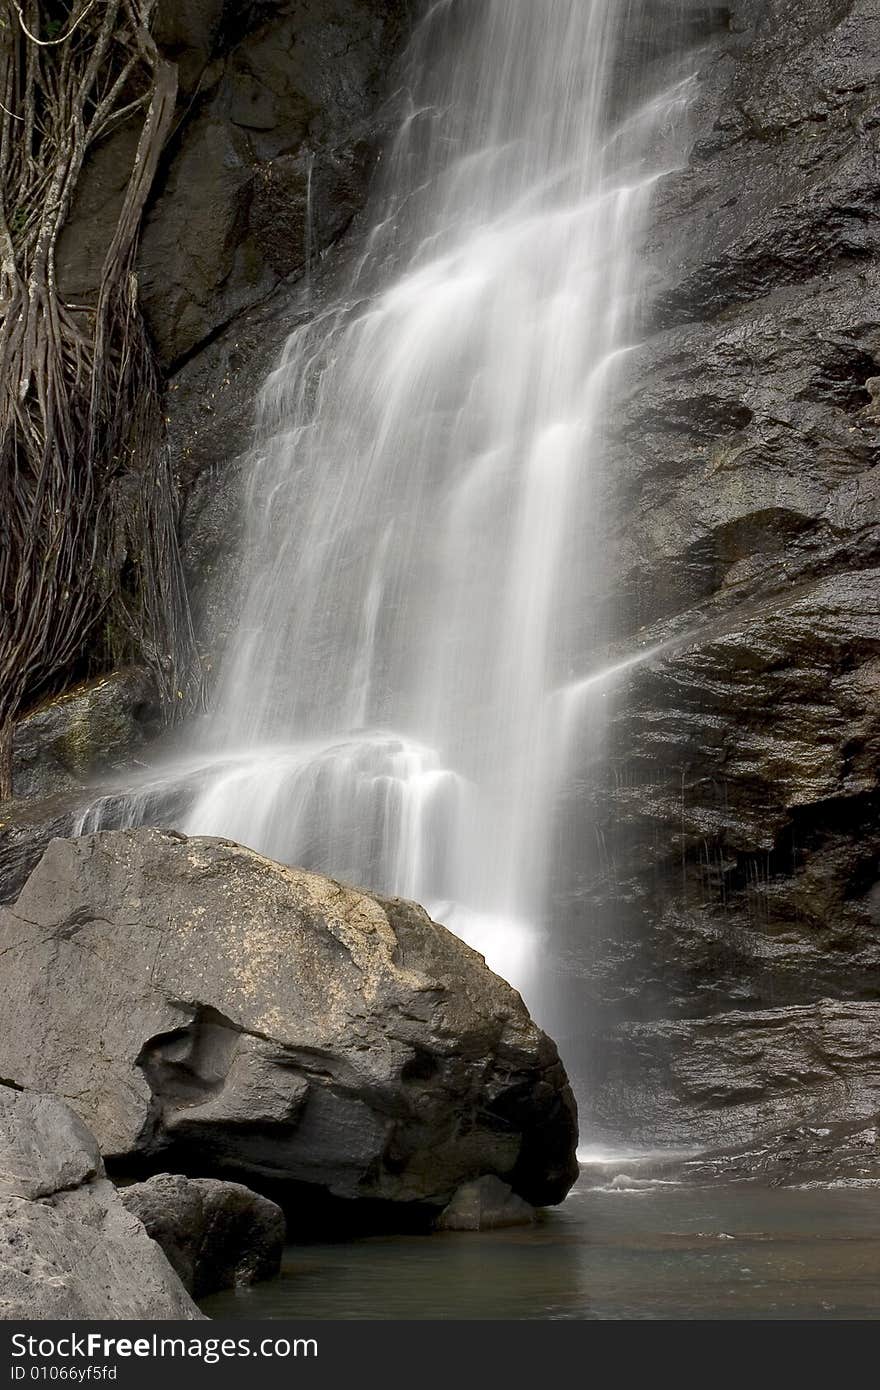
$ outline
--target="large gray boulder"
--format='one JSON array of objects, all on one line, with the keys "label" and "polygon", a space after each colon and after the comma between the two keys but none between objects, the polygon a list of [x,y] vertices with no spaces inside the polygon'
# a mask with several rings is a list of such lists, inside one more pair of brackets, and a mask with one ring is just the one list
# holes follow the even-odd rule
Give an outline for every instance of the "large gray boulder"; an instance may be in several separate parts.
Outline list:
[{"label": "large gray boulder", "polygon": [[207,1175],[227,1174],[315,1186],[335,1198],[444,1207],[461,1183],[493,1173],[533,1206],[560,1202],[576,1177],[576,1108],[555,1044],[533,1024],[517,992],[488,970],[482,957],[412,904],[378,899],[315,874],[283,867],[229,842],[141,828],[52,842],[13,907],[0,914],[0,951],[3,955],[0,1074],[29,1089],[48,1089],[66,1098],[95,1132],[105,1157],[132,1165],[146,1160]]},{"label": "large gray boulder", "polygon": [[159,1244],[188,1291],[199,1297],[224,1289],[247,1285],[276,1276],[279,1272],[287,1224],[280,1206],[240,1184],[212,1179],[194,1179],[179,1175],[161,1174],[119,1190],[124,1207],[141,1221],[150,1237]]},{"label": "large gray boulder", "polygon": [[0,1318],[38,1320],[137,1319],[141,1320],[196,1319],[202,1317],[156,1243],[149,1238],[140,1221],[126,1210],[106,1176],[97,1144],[76,1114],[53,1096],[23,1093],[0,1085]]}]

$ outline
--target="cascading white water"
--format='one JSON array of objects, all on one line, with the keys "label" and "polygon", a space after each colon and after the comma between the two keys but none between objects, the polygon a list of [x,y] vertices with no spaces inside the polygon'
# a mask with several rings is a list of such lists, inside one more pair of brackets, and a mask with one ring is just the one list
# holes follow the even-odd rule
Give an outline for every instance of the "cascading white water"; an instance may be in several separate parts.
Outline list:
[{"label": "cascading white water", "polygon": [[420,902],[468,940],[539,1005],[538,965],[553,855],[554,799],[569,770],[558,691],[589,666],[595,635],[582,598],[603,562],[594,491],[602,444],[601,418],[623,353],[632,340],[641,284],[633,250],[653,183],[669,159],[664,134],[689,99],[685,80],[652,97],[624,80],[618,58],[620,35],[637,10],[647,30],[652,0],[440,0],[420,23],[407,60],[409,108],[385,165],[365,252],[344,296],[293,335],[262,396],[248,499],[250,576],[238,633],[223,667],[213,715],[210,750],[178,776],[196,776],[200,793],[181,821],[183,830],[229,836],[281,859]]}]

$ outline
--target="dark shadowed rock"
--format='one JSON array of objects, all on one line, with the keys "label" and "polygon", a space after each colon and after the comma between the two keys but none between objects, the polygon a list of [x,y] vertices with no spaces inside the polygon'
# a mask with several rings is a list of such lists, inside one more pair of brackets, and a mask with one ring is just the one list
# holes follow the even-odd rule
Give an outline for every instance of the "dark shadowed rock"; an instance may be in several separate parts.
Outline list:
[{"label": "dark shadowed rock", "polygon": [[[309,249],[315,255],[340,235],[364,200],[369,172],[375,159],[388,71],[405,34],[408,16],[404,0],[269,0],[256,4],[224,6],[221,0],[164,0],[154,25],[158,45],[178,68],[179,110],[174,136],[159,174],[144,228],[138,266],[142,303],[164,368],[190,356],[233,319],[265,297],[282,279],[303,274]],[[89,155],[58,250],[58,276],[67,298],[79,303],[95,292],[109,241],[122,205],[139,135],[134,121],[118,130]]]},{"label": "dark shadowed rock", "polygon": [[265,1181],[314,1185],[336,1198],[444,1207],[462,1182],[492,1173],[534,1206],[561,1201],[577,1174],[575,1105],[554,1044],[532,1022],[518,994],[489,971],[481,957],[411,903],[384,902],[318,875],[284,868],[229,842],[139,829],[54,841],[0,925],[4,958],[0,1074],[29,1089],[49,1088],[70,1100],[113,1160],[254,1176]]},{"label": "dark shadowed rock", "polygon": [[285,1237],[285,1216],[276,1204],[236,1183],[163,1174],[119,1190],[123,1205],[143,1224],[149,1236],[159,1244],[188,1291],[198,1298],[226,1288],[248,1285],[278,1274]]},{"label": "dark shadowed rock", "polygon": [[[581,1080],[598,1127],[651,1143],[718,1145],[721,1136],[778,1134],[801,1125],[869,1121],[875,1101],[863,1082],[875,1061],[870,1007],[880,964],[878,672],[880,659],[880,441],[873,383],[880,368],[880,214],[876,135],[880,117],[879,0],[741,0],[731,5],[730,35],[715,34],[693,64],[699,75],[691,116],[692,148],[682,168],[660,181],[643,254],[655,273],[643,341],[628,357],[609,421],[606,508],[611,563],[603,591],[583,600],[606,616],[610,661],[678,639],[610,688],[566,830],[579,850],[577,874],[559,888],[559,995],[569,1022],[558,1030],[569,1055],[588,1058]],[[787,1086],[776,1062],[785,1056],[798,1080]]]},{"label": "dark shadowed rock", "polygon": [[437,1220],[438,1229],[457,1231],[483,1231],[531,1224],[535,1218],[535,1209],[515,1194],[508,1185],[490,1175],[462,1185]]},{"label": "dark shadowed rock", "polygon": [[[766,1135],[768,1147],[776,1143],[773,1137],[799,1126],[870,1125],[880,1112],[880,1004],[876,1000],[844,1001],[828,999],[808,1004],[747,1011],[718,1012],[700,1019],[667,1019],[628,1024],[609,1037],[605,1069],[617,1078],[612,1109],[634,1137],[680,1148],[682,1135],[697,1135],[709,1147],[745,1145]],[[880,1154],[874,1153],[875,1166],[880,1166]]]},{"label": "dark shadowed rock", "polygon": [[264,4],[224,9],[214,4],[189,5],[182,18],[168,11],[159,18],[158,37],[181,68],[185,100],[179,132],[145,224],[139,266],[144,307],[163,364],[177,364],[208,342],[217,332],[270,293],[283,279],[303,275],[309,253],[316,255],[340,235],[364,201],[370,171],[376,159],[379,108],[386,93],[387,72],[406,30],[407,6],[398,0],[318,0],[305,6],[297,0],[270,0]]},{"label": "dark shadowed rock", "polygon": [[22,1093],[0,1085],[0,1318],[29,1320],[146,1319],[197,1319],[201,1316],[158,1246],[149,1238],[141,1223],[125,1208],[105,1175],[97,1144],[76,1114],[53,1096]]},{"label": "dark shadowed rock", "polygon": [[[187,583],[209,679],[237,614],[243,511],[240,480],[241,458],[250,444],[257,382],[264,381],[298,317],[311,312],[320,298],[321,258],[332,255],[367,196],[369,181],[388,121],[390,75],[411,19],[403,0],[320,0],[307,6],[283,0],[249,8],[214,29],[214,8],[194,2],[203,19],[177,25],[174,57],[205,53],[208,32],[217,55],[208,62],[148,221],[141,249],[141,278],[145,306],[164,366],[171,372],[166,401],[169,441],[183,501],[182,540]],[[297,288],[310,264],[313,298],[308,304]],[[348,261],[343,247],[338,270],[347,278]]]}]

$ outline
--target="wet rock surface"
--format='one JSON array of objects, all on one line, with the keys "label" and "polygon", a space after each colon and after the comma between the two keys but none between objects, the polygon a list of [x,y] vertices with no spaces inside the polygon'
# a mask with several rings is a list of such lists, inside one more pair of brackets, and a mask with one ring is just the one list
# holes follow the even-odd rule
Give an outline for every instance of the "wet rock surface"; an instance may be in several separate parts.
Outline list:
[{"label": "wet rock surface", "polygon": [[[307,272],[317,277],[321,259],[338,242],[364,203],[392,111],[395,60],[406,41],[412,18],[407,0],[251,0],[239,5],[217,0],[161,0],[155,27],[159,48],[178,67],[178,114],[145,217],[137,266],[140,300],[166,385],[165,415],[183,511],[182,540],[191,600],[209,677],[235,611],[240,499],[236,462],[249,443],[256,384],[263,380],[291,328],[290,315]],[[58,251],[58,281],[71,302],[89,302],[98,284],[106,248],[119,213],[138,136],[135,122],[118,129],[89,156]]]},{"label": "wet rock surface", "polygon": [[[689,160],[660,183],[646,254],[655,271],[646,341],[628,358],[626,378],[610,424],[612,549],[620,559],[605,596],[611,660],[670,641],[672,645],[606,688],[606,709],[596,716],[609,751],[591,752],[583,790],[583,873],[559,898],[567,929],[568,1052],[590,1054],[595,1125],[611,1129],[622,1106],[630,1135],[650,1142],[715,1143],[720,1136],[871,1118],[879,1101],[866,1076],[876,1063],[875,1012],[880,945],[878,693],[880,689],[880,438],[873,385],[880,364],[878,155],[880,6],[873,0],[807,0],[796,8],[771,1],[731,6],[731,37],[702,52]],[[594,1024],[574,1000],[583,989]]]},{"label": "wet rock surface", "polygon": [[554,1044],[531,1021],[517,993],[487,969],[482,958],[411,903],[383,902],[314,874],[282,868],[232,843],[140,829],[53,841],[19,897],[2,915],[4,1029],[0,1038],[0,1074],[28,1089],[48,1089],[68,1099],[96,1135],[106,1158],[127,1169],[167,1167],[312,1189],[338,1200],[443,1208],[463,1181],[493,1174],[534,1206],[561,1201],[576,1176],[576,1108]]},{"label": "wet rock surface", "polygon": [[274,1203],[239,1184],[209,1179],[195,1179],[163,1173],[140,1183],[120,1188],[120,1198],[126,1209],[142,1223],[149,1236],[159,1244],[187,1290],[197,1298],[224,1289],[248,1285],[273,1277],[279,1273],[286,1227],[283,1211]]},{"label": "wet rock surface", "polygon": [[160,727],[160,714],[154,685],[148,673],[140,668],[126,668],[80,685],[47,702],[15,723],[13,754],[13,788],[16,797],[36,797],[79,787],[99,770],[128,765]]},{"label": "wet rock surface", "polygon": [[[383,139],[392,122],[395,60],[407,38],[411,17],[405,0],[310,0],[276,0],[247,8],[208,43],[201,19],[202,49],[220,49],[207,65],[145,230],[141,256],[142,299],[168,376],[166,403],[169,441],[181,490],[183,556],[192,606],[209,681],[236,615],[242,563],[242,473],[248,470],[258,384],[265,380],[295,324],[320,302],[322,280],[332,277],[336,245],[365,203]],[[301,292],[307,271],[312,295]],[[193,51],[189,29],[184,51]]]},{"label": "wet rock surface", "polygon": [[747,1145],[759,1135],[774,1136],[797,1126],[822,1126],[873,1122],[880,1113],[880,1047],[877,1042],[880,1007],[878,1001],[825,999],[800,1005],[713,1013],[702,1018],[654,1020],[617,1026],[605,1041],[605,1068],[615,1092],[614,1110],[636,1137],[677,1148],[691,1135],[714,1149]]},{"label": "wet rock surface", "polygon": [[30,1320],[84,1320],[89,1319],[190,1320],[202,1318],[157,1244],[150,1239],[141,1223],[126,1210],[105,1174],[97,1143],[73,1111],[51,1095],[27,1094],[0,1084],[0,1318]]},{"label": "wet rock surface", "polygon": [[513,1193],[508,1185],[490,1175],[461,1186],[437,1220],[437,1229],[455,1231],[481,1231],[506,1228],[531,1224],[536,1216],[534,1208]]},{"label": "wet rock surface", "polygon": [[304,273],[307,263],[342,233],[364,201],[381,125],[376,116],[385,97],[388,67],[405,35],[406,5],[359,0],[274,0],[234,8],[203,3],[198,19],[184,24],[172,5],[167,5],[158,32],[166,47],[177,48],[194,69],[185,120],[145,226],[140,255],[140,275],[144,307],[163,362],[172,365],[189,356],[240,313],[266,296],[284,279]]},{"label": "wet rock surface", "polygon": [[[264,0],[231,6],[216,0],[163,0],[154,29],[159,47],[178,70],[179,115],[153,194],[142,235],[138,271],[141,299],[162,366],[167,370],[191,357],[239,314],[266,298],[281,282],[304,273],[309,255],[317,257],[346,227],[364,200],[382,126],[379,111],[387,96],[387,71],[406,35],[407,7],[403,0]],[[58,252],[60,282],[71,300],[87,295],[97,287],[105,247],[120,208],[137,131],[125,125],[101,146],[88,164]]]}]

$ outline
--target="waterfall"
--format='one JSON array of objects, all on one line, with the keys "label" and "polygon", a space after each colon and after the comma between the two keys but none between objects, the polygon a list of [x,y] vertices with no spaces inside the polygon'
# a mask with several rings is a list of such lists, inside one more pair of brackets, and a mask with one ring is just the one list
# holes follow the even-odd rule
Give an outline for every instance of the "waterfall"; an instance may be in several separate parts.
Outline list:
[{"label": "waterfall", "polygon": [[[575,772],[570,713],[560,718],[559,691],[578,685],[603,634],[588,602],[605,568],[599,500],[603,421],[618,369],[636,338],[643,285],[635,250],[654,183],[674,162],[675,133],[691,92],[686,77],[620,49],[627,30],[649,34],[652,0],[440,0],[422,17],[406,57],[400,130],[382,162],[362,255],[342,292],[293,334],[261,394],[247,496],[249,574],[237,633],[221,667],[207,746],[174,773],[190,789],[176,821],[185,832],[227,835],[268,854],[378,891],[414,899],[476,947],[544,1013],[540,988],[559,793]],[[146,788],[130,818],[155,816],[155,786]]]}]

